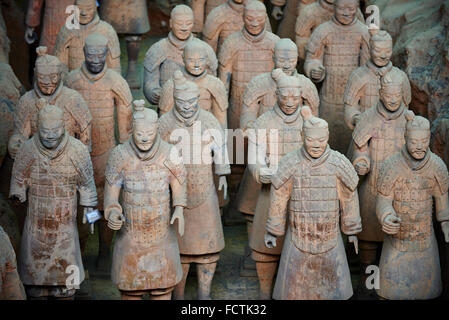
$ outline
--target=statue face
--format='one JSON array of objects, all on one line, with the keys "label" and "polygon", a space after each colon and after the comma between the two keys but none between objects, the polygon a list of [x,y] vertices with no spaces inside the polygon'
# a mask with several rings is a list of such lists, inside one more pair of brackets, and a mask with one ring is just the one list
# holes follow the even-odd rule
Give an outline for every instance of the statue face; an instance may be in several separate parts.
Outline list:
[{"label": "statue face", "polygon": [[193,15],[189,14],[184,14],[178,13],[171,19],[170,20],[170,26],[171,30],[177,39],[182,40],[182,41],[188,39],[191,34],[193,27],[194,23],[194,19]]},{"label": "statue face", "polygon": [[189,73],[195,76],[198,76],[202,74],[206,71],[207,65],[207,56],[205,50],[199,51],[201,50],[196,50],[192,52],[190,51],[185,50],[184,53],[184,61],[186,69]]},{"label": "statue face", "polygon": [[94,18],[97,12],[97,10],[96,1],[77,1],[76,4],[78,7],[80,11],[80,24],[85,25],[91,22]]},{"label": "statue face", "polygon": [[371,44],[372,44],[370,50],[371,58],[375,65],[379,66],[377,67],[382,67],[387,65],[390,61],[392,54],[392,42],[389,40],[383,40],[381,41],[372,41]]},{"label": "statue face", "polygon": [[56,149],[61,142],[64,134],[64,121],[60,119],[41,119],[39,122],[39,137],[41,142],[45,148],[50,149]]},{"label": "statue face", "polygon": [[277,90],[277,96],[278,104],[280,108],[286,115],[290,115],[296,112],[300,105],[301,101],[301,92],[299,88],[281,88]]},{"label": "statue face", "polygon": [[85,60],[87,68],[91,73],[96,74],[100,73],[104,68],[106,63],[107,55],[107,47],[93,47],[85,46],[84,51],[85,56]]},{"label": "statue face", "polygon": [[182,92],[177,94],[175,97],[175,107],[177,111],[183,118],[188,119],[189,119],[194,116],[194,115],[198,109],[199,94],[198,94],[191,92]]},{"label": "statue face", "polygon": [[353,22],[356,16],[358,5],[358,1],[354,0],[336,0],[338,1],[334,1],[335,15],[336,19],[343,25],[347,25]]},{"label": "statue face", "polygon": [[298,56],[297,52],[280,50],[275,52],[274,56],[275,68],[280,68],[286,74],[290,76],[291,76],[296,69],[298,57]]},{"label": "statue face", "polygon": [[148,122],[138,120],[133,122],[133,139],[138,149],[144,152],[148,151],[153,145],[157,136],[158,128],[156,123],[149,125]]},{"label": "statue face", "polygon": [[325,151],[327,147],[329,137],[329,133],[327,127],[326,129],[322,128],[314,128],[310,129],[305,129],[304,134],[305,132],[304,146],[308,154],[313,158],[318,158],[322,156]]},{"label": "statue face", "polygon": [[61,77],[61,72],[56,72],[55,74],[54,70],[49,71],[45,70],[40,70],[45,68],[36,68],[35,72],[36,74],[36,79],[37,85],[40,91],[45,95],[51,95],[55,92],[59,85],[61,81],[62,75]]},{"label": "statue face", "polygon": [[418,160],[422,160],[425,156],[429,146],[430,142],[430,130],[422,130],[424,129],[416,130],[407,130],[406,139],[406,146],[409,153],[414,159]]},{"label": "statue face", "polygon": [[244,24],[246,29],[250,34],[255,36],[260,34],[260,33],[264,31],[266,19],[266,13],[262,12],[263,11],[251,10],[245,10],[244,19]]},{"label": "statue face", "polygon": [[388,110],[392,112],[397,111],[401,105],[402,97],[402,90],[397,86],[385,86],[380,89],[380,99]]}]

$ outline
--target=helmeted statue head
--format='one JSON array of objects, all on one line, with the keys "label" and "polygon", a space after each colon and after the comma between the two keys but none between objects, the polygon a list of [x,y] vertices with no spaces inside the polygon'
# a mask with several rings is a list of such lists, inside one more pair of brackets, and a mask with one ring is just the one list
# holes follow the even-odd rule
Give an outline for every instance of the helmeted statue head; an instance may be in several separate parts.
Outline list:
[{"label": "helmeted statue head", "polygon": [[265,28],[265,24],[267,21],[267,13],[265,5],[262,2],[254,0],[248,0],[245,5],[244,16],[244,24],[245,28],[251,35],[256,36],[263,32]]},{"label": "helmeted statue head", "polygon": [[387,65],[390,61],[392,55],[393,49],[393,41],[391,35],[386,31],[373,28],[369,30],[371,35],[370,40],[370,51],[371,59],[374,64],[379,67],[383,67]]},{"label": "helmeted statue head", "polygon": [[199,87],[193,82],[187,80],[184,76],[181,71],[177,70],[174,74],[174,92],[175,108],[178,113],[185,119],[190,119],[195,115],[199,108],[198,104],[200,93]]},{"label": "helmeted statue head", "polygon": [[97,14],[97,1],[95,0],[76,0],[75,5],[79,7],[80,12],[79,21],[81,25],[86,25],[90,23],[95,17]]},{"label": "helmeted statue head", "polygon": [[311,109],[307,106],[303,106],[301,109],[301,114],[303,118],[304,122],[303,127],[303,137],[304,147],[308,154],[313,158],[320,158],[326,150],[328,144],[329,134],[328,123],[324,120],[320,118],[313,116]]},{"label": "helmeted statue head", "polygon": [[281,69],[276,69],[272,71],[272,77],[276,83],[276,89],[277,101],[280,108],[286,115],[290,115],[296,112],[300,106],[302,101],[301,96],[301,85],[300,81],[297,77],[293,76],[289,76],[284,73]]},{"label": "helmeted statue head", "polygon": [[284,38],[277,41],[274,49],[274,58],[275,68],[280,68],[284,73],[288,75],[292,75],[296,69],[298,58],[298,49],[296,45],[292,40],[288,38]]},{"label": "helmeted statue head", "polygon": [[348,25],[352,23],[356,18],[357,10],[359,7],[359,0],[335,0],[334,3],[335,17],[337,21],[343,25]]},{"label": "helmeted statue head", "polygon": [[97,33],[92,33],[86,38],[84,47],[85,63],[88,70],[93,74],[97,74],[103,71],[105,67],[107,58],[108,50],[108,39],[102,35]]},{"label": "helmeted statue head", "polygon": [[430,124],[429,120],[425,118],[420,116],[416,116],[411,110],[408,110],[405,116],[407,120],[406,129],[406,145],[408,152],[414,159],[418,160],[422,160],[426,155],[429,149],[430,139]]},{"label": "helmeted statue head", "polygon": [[148,151],[153,145],[155,141],[158,134],[158,117],[157,113],[153,110],[145,107],[145,100],[134,100],[133,125],[133,140],[138,149],[144,152]]},{"label": "helmeted statue head", "polygon": [[397,69],[393,69],[381,78],[381,88],[379,92],[381,101],[388,111],[394,112],[398,110],[402,104],[403,96],[402,84],[403,80],[402,75]]},{"label": "helmeted statue head", "polygon": [[198,41],[190,41],[185,47],[183,53],[183,59],[187,72],[194,76],[198,76],[203,74],[207,69],[208,58],[206,49],[203,42]]},{"label": "helmeted statue head", "polygon": [[45,95],[52,95],[60,85],[62,78],[62,73],[63,69],[60,60],[56,56],[48,55],[47,52],[47,47],[43,46],[39,46],[36,50],[38,56],[35,63],[35,74],[36,82],[37,86],[41,92]]},{"label": "helmeted statue head", "polygon": [[188,39],[191,35],[194,24],[194,14],[192,10],[189,6],[181,4],[174,7],[170,14],[170,28],[172,32],[175,37],[182,41]]},{"label": "helmeted statue head", "polygon": [[53,105],[48,105],[45,99],[42,98],[37,101],[37,106],[39,110],[38,119],[38,130],[39,138],[43,146],[48,149],[56,149],[62,141],[65,132],[64,111],[58,107]]}]

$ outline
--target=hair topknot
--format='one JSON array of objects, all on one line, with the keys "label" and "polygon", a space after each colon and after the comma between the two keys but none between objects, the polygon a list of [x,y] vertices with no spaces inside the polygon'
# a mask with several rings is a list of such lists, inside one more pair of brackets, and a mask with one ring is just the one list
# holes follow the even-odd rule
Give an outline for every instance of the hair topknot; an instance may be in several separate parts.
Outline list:
[{"label": "hair topknot", "polygon": [[45,46],[40,46],[36,48],[36,52],[38,56],[38,57],[45,56],[47,53],[48,52],[48,48]]},{"label": "hair topknot", "polygon": [[405,117],[407,121],[413,121],[415,117],[415,115],[413,111],[411,110],[407,110],[405,114]]},{"label": "hair topknot", "polygon": [[272,74],[272,78],[276,81],[280,80],[281,78],[285,76],[285,73],[281,70],[283,69],[278,68],[276,69],[274,69],[271,74]]},{"label": "hair topknot", "polygon": [[142,98],[141,100],[137,100],[133,101],[134,106],[134,110],[137,112],[139,111],[143,111],[145,108],[145,102]]},{"label": "hair topknot", "polygon": [[305,121],[309,121],[313,116],[312,112],[309,106],[302,106],[300,111],[303,119]]}]

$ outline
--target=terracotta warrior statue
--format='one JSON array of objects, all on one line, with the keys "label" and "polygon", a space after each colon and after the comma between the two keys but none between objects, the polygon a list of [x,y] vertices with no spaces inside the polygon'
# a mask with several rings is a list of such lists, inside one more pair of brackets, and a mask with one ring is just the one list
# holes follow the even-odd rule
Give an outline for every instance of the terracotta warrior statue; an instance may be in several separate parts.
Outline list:
[{"label": "terracotta warrior statue", "polygon": [[14,251],[13,247],[8,236],[0,225],[0,300],[25,300],[26,298],[25,291],[17,270],[17,266],[16,255]]},{"label": "terracotta warrior statue", "polygon": [[378,179],[380,169],[385,160],[395,153],[400,151],[405,142],[404,137],[406,121],[405,116],[407,108],[403,100],[403,76],[402,71],[393,69],[381,79],[380,100],[377,104],[361,114],[353,133],[353,142],[354,148],[351,160],[357,173],[361,176],[366,176],[359,187],[360,211],[362,219],[363,230],[358,236],[360,243],[361,281],[361,289],[366,292],[365,281],[367,275],[365,271],[368,266],[377,264],[376,252],[384,237],[381,227],[376,217],[376,198],[378,194]]},{"label": "terracotta warrior statue", "polygon": [[71,30],[64,25],[58,34],[55,49],[55,54],[66,67],[69,72],[82,66],[84,61],[84,55],[83,50],[86,39],[90,34],[97,33],[102,35],[108,39],[108,51],[106,59],[108,67],[116,71],[121,75],[120,56],[120,43],[116,32],[112,26],[99,18],[97,11],[97,0],[76,0],[75,3],[78,7],[80,11],[80,28]]},{"label": "terracotta warrior statue", "polygon": [[150,30],[150,25],[148,15],[147,0],[101,0],[100,15],[101,19],[111,24],[117,33],[125,36],[127,46],[128,60],[128,65],[126,79],[131,89],[139,89],[141,86],[141,82],[137,68],[137,63],[142,36]]},{"label": "terracotta warrior statue", "polygon": [[447,107],[445,108],[441,107],[439,116],[433,121],[431,129],[431,139],[430,146],[431,150],[445,162],[447,167],[449,164],[449,113]]},{"label": "terracotta warrior statue", "polygon": [[[171,224],[178,218],[179,235],[183,235],[184,223],[183,210],[187,203],[186,192],[186,172],[183,163],[176,164],[169,159],[173,146],[162,140],[158,131],[158,116],[156,112],[144,107],[145,101],[134,101],[133,128],[132,138],[112,150],[106,169],[105,201],[104,206],[109,228],[119,231],[115,240],[111,279],[121,292],[122,299],[131,300],[141,300],[144,293],[148,293],[153,300],[170,300],[173,288],[183,277],[177,237]],[[121,189],[123,193],[120,204],[119,200]],[[173,216],[171,206],[174,208]]]},{"label": "terracotta warrior statue", "polygon": [[266,228],[265,243],[268,248],[275,248],[278,244],[279,237],[285,237],[273,295],[273,299],[288,300],[349,299],[353,293],[350,274],[344,246],[339,228],[340,215],[342,232],[349,236],[348,241],[353,243],[357,252],[358,244],[356,235],[362,230],[357,190],[358,179],[357,174],[348,159],[328,146],[329,131],[327,122],[311,115],[310,109],[304,107],[301,111],[304,120],[303,129],[303,147],[284,156],[281,160],[276,174],[271,177],[271,185],[270,204]]},{"label": "terracotta warrior statue", "polygon": [[8,64],[9,62],[9,56],[11,48],[11,42],[7,34],[7,29],[1,13],[0,11],[0,63],[4,63]]},{"label": "terracotta warrior statue", "polygon": [[262,73],[271,72],[274,66],[273,57],[275,44],[280,38],[270,32],[266,31],[265,24],[267,20],[266,9],[264,5],[257,1],[251,1],[245,5],[244,16],[244,28],[239,32],[234,33],[225,40],[219,52],[219,77],[226,86],[230,95],[230,106],[228,110],[228,123],[230,129],[236,129],[240,127],[240,112],[242,107],[243,95],[245,88],[252,78]]},{"label": "terracotta warrior statue", "polygon": [[[277,97],[276,92],[277,88],[275,80],[271,72],[261,74],[253,78],[249,83],[244,93],[242,110],[240,121],[240,127],[244,129],[253,128],[253,125],[257,118],[274,107],[277,102]],[[289,76],[293,76],[298,79],[301,87],[300,93],[301,97],[300,105],[306,105],[311,108],[314,115],[318,115],[319,97],[315,85],[306,77],[300,74],[296,70],[296,65],[298,56],[296,46],[292,40],[288,39],[281,39],[276,43],[273,57],[275,68],[282,69],[283,73]],[[256,195],[259,191],[261,185],[254,180],[249,172],[247,167],[240,183],[237,198],[237,207],[239,211],[246,215],[254,215],[257,199]]]},{"label": "terracotta warrior statue", "polygon": [[194,24],[192,32],[199,34],[204,31],[203,30],[204,23],[210,12],[215,8],[221,5],[227,1],[225,0],[192,0],[190,5],[194,14]]},{"label": "terracotta warrior statue", "polygon": [[[311,35],[316,28],[323,23],[331,20],[334,15],[334,4],[335,0],[318,0],[302,7],[301,11],[298,10],[298,15],[296,19],[295,34],[296,44],[298,47],[299,58],[304,61],[306,54],[306,46]],[[361,22],[365,22],[362,12],[357,8],[357,17]]]},{"label": "terracotta warrior statue", "polygon": [[[244,26],[244,16],[245,2],[256,0],[227,0],[226,2],[215,9],[206,17],[203,33],[203,39],[213,48],[216,53],[218,53],[225,39],[230,35],[235,32],[241,31]],[[267,17],[265,26],[267,31],[272,31],[268,16]]]},{"label": "terracotta warrior statue", "polygon": [[22,144],[38,131],[38,115],[40,110],[48,104],[55,105],[62,109],[64,113],[65,128],[68,134],[78,139],[84,144],[90,148],[91,138],[91,124],[92,118],[87,105],[82,96],[76,91],[65,86],[62,79],[63,75],[63,66],[58,58],[47,54],[47,47],[38,47],[36,50],[38,57],[36,60],[34,71],[35,75],[34,88],[21,97],[14,113],[14,128],[13,135],[9,142],[9,153],[14,159]]},{"label": "terracotta warrior statue", "polygon": [[[222,126],[223,130],[227,128],[227,116],[228,102],[226,89],[223,83],[216,77],[208,73],[207,66],[207,54],[204,42],[196,41],[192,41],[185,46],[183,54],[183,60],[184,66],[181,70],[187,79],[197,84],[200,90],[199,106],[204,110],[211,112],[216,118]],[[158,107],[160,114],[164,114],[168,112],[173,108],[175,103],[173,94],[174,90],[174,82],[172,77],[163,86]]]},{"label": "terracotta warrior statue", "polygon": [[294,25],[296,20],[297,14],[297,7],[302,0],[269,0],[273,6],[272,13],[272,17],[276,20],[280,21],[277,31],[277,35],[282,38],[289,38],[294,41]]},{"label": "terracotta warrior statue", "polygon": [[[126,80],[118,73],[110,69],[107,64],[107,56],[109,51],[107,38],[99,34],[93,33],[86,38],[84,49],[85,61],[81,67],[71,72],[66,79],[67,86],[79,92],[85,99],[92,115],[92,148],[91,155],[99,201],[99,210],[103,211],[103,196],[105,181],[105,169],[111,150],[116,146],[118,142],[123,143],[128,140],[131,133],[132,111],[132,96]],[[106,271],[113,233],[106,225],[106,221],[102,219],[99,226],[99,242],[100,240],[97,268],[102,271]],[[118,136],[114,134],[117,120]],[[116,121],[114,116],[116,114]]]},{"label": "terracotta warrior statue", "polygon": [[[64,111],[57,106],[47,105],[39,111],[37,133],[23,144],[16,157],[13,167],[10,189],[10,198],[17,198],[21,203],[28,201],[28,209],[22,236],[19,260],[19,273],[29,298],[45,299],[49,297],[67,299],[73,299],[77,287],[84,279],[84,270],[81,256],[77,225],[77,190],[80,195],[79,203],[84,209],[84,216],[97,206],[97,197],[91,161],[88,148],[78,140],[70,136],[65,128]],[[68,289],[67,284],[74,285]]]},{"label": "terracotta warrior statue", "polygon": [[[152,45],[146,54],[144,64],[144,95],[151,104],[158,105],[161,93],[161,89],[165,82],[171,78],[176,70],[184,68],[183,56],[183,52],[186,45],[191,42],[203,42],[193,36],[192,31],[194,20],[192,9],[185,5],[178,5],[171,11],[170,18],[170,32],[167,38],[164,38]],[[207,54],[207,67],[210,74],[215,76],[217,72],[218,62],[215,54],[212,48],[206,44],[205,50]]]},{"label": "terracotta warrior statue", "polygon": [[429,120],[419,116],[415,117],[412,111],[407,111],[406,144],[401,150],[386,161],[380,172],[378,184],[378,194],[376,208],[377,217],[385,235],[379,268],[380,272],[380,286],[376,293],[383,298],[395,300],[402,299],[431,299],[439,297],[442,292],[441,272],[437,241],[432,220],[434,204],[436,221],[441,225],[444,236],[445,243],[449,243],[449,212],[448,199],[449,177],[447,169],[442,159],[429,150],[430,130]]},{"label": "terracotta warrior statue", "polygon": [[[174,289],[174,299],[183,299],[186,280],[191,262],[197,264],[198,294],[198,299],[210,299],[211,284],[216,267],[220,252],[224,247],[224,238],[218,200],[213,178],[214,171],[219,177],[219,190],[227,189],[226,175],[230,174],[230,170],[225,141],[224,133],[219,123],[213,115],[199,107],[200,88],[194,83],[187,80],[178,69],[174,76],[174,90],[175,108],[161,117],[159,128],[162,139],[177,146],[180,151],[187,173],[187,203],[184,210],[185,224],[185,235],[178,238],[183,272],[183,279]],[[226,190],[224,196],[226,200]]]},{"label": "terracotta warrior statue", "polygon": [[304,68],[306,75],[315,82],[324,82],[320,91],[320,104],[319,115],[329,123],[330,138],[329,143],[331,147],[343,153],[347,151],[351,138],[351,132],[344,123],[344,90],[348,79],[352,72],[358,67],[365,64],[369,57],[369,34],[367,26],[359,21],[356,16],[359,0],[334,0],[335,13],[331,20],[320,25],[312,34],[306,49],[307,53]]},{"label": "terracotta warrior statue", "polygon": [[260,194],[256,195],[257,201],[253,224],[249,238],[249,244],[252,250],[252,258],[255,262],[260,286],[260,299],[271,299],[273,281],[282,249],[283,238],[279,238],[276,248],[266,248],[264,240],[265,229],[270,203],[270,189],[271,179],[276,173],[276,165],[282,157],[288,153],[301,148],[302,144],[302,134],[303,120],[300,113],[301,105],[301,96],[302,84],[298,77],[285,75],[279,68],[272,72],[277,84],[276,92],[277,96],[277,102],[273,108],[262,115],[253,123],[254,134],[249,136],[249,155],[254,157],[253,161],[248,161],[248,168],[253,178],[261,187]]},{"label": "terracotta warrior statue", "polygon": [[[240,118],[240,127],[245,129],[252,127],[252,123],[261,115],[272,108],[276,103],[276,83],[272,76],[272,72],[267,72],[254,77],[248,84],[243,96],[243,103]],[[281,39],[275,43],[273,58],[275,68],[282,69],[283,73],[289,76],[295,76],[300,81],[301,87],[301,105],[306,105],[310,107],[314,115],[318,116],[319,96],[316,87],[310,79],[299,73],[296,70],[298,58],[297,48],[294,42],[289,39]]]},{"label": "terracotta warrior statue", "polygon": [[403,79],[402,84],[403,100],[407,108],[411,101],[411,89],[409,80],[406,73],[393,66],[390,60],[393,50],[393,42],[391,36],[386,31],[374,29],[370,29],[371,36],[370,41],[370,60],[364,65],[354,70],[350,76],[346,85],[344,97],[345,119],[347,125],[352,130],[355,126],[362,113],[369,108],[378,104],[379,99],[380,79],[394,69],[395,73],[401,74]]},{"label": "terracotta warrior statue", "polygon": [[8,152],[8,143],[13,133],[14,123],[14,104],[10,100],[6,99],[0,97],[0,169],[6,157]]},{"label": "terracotta warrior statue", "polygon": [[24,87],[20,81],[15,74],[11,66],[6,63],[0,62],[0,98],[8,99],[14,103],[16,106],[20,98],[26,91]]},{"label": "terracotta warrior statue", "polygon": [[41,22],[42,10],[43,12],[43,25],[41,29],[40,45],[47,47],[50,54],[52,54],[55,46],[58,33],[65,24],[70,15],[66,11],[67,7],[75,4],[75,0],[30,0],[28,3],[28,8],[26,18],[26,28],[25,37],[27,44],[33,44],[37,37],[35,33],[35,29],[40,26]]}]

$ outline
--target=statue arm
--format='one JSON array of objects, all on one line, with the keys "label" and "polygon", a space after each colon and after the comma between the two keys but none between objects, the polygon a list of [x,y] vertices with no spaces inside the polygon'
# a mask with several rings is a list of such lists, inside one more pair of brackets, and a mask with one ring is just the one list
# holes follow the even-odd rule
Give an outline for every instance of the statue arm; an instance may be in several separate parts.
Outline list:
[{"label": "statue arm", "polygon": [[110,213],[114,210],[119,211],[117,212],[123,213],[123,210],[119,202],[119,197],[121,189],[121,184],[117,183],[118,184],[111,184],[107,180],[105,184],[104,195],[104,217],[107,221],[109,219]]},{"label": "statue arm", "polygon": [[307,44],[306,49],[306,58],[304,64],[304,69],[305,73],[308,78],[312,79],[311,73],[316,70],[321,70],[323,71],[319,79],[313,79],[316,82],[320,82],[324,80],[325,76],[325,69],[323,64],[323,60],[325,47],[325,35],[323,34],[322,25],[318,28],[314,30]]},{"label": "statue arm", "polygon": [[338,185],[337,189],[340,202],[341,212],[341,229],[344,234],[349,235],[354,235],[359,233],[362,231],[362,227],[359,206],[359,200],[358,196],[357,189],[352,190],[344,184],[340,182]]},{"label": "statue arm", "polygon": [[26,24],[28,27],[32,27],[34,28],[40,26],[41,14],[44,3],[44,0],[30,0],[28,4],[28,8],[26,18]]},{"label": "statue arm", "polygon": [[[228,106],[220,107],[218,102],[213,96],[212,99],[212,105],[211,112],[216,118],[220,124],[223,130],[223,131],[227,129],[227,112]],[[226,101],[227,104],[227,98],[225,101]]]},{"label": "statue arm", "polygon": [[144,67],[144,89],[143,87],[145,97],[150,103],[154,105],[158,105],[159,100],[154,97],[156,96],[160,96],[161,94],[160,77],[160,65],[150,70],[148,68]]},{"label": "statue arm", "polygon": [[313,19],[306,17],[306,13],[300,13],[296,20],[295,31],[295,35],[296,43],[298,50],[299,58],[303,61],[306,57],[306,47],[309,39],[313,31]]},{"label": "statue arm", "polygon": [[289,179],[277,189],[274,185],[271,186],[270,195],[270,203],[267,223],[266,225],[266,229],[268,233],[278,237],[285,235],[285,229],[287,218],[287,207],[292,189],[292,179]]},{"label": "statue arm", "polygon": [[78,183],[78,189],[80,197],[79,204],[84,207],[89,207],[93,208],[98,205],[98,201],[96,187],[94,179],[94,175],[93,168],[89,152],[87,146],[80,144],[80,149],[84,150],[76,150],[77,155],[74,155],[74,163],[77,170],[79,174]]},{"label": "statue arm", "polygon": [[114,87],[115,99],[115,103],[117,110],[117,118],[118,126],[119,142],[123,143],[128,140],[131,134],[132,126],[132,100],[133,98],[127,82],[120,76],[116,86]]},{"label": "statue arm", "polygon": [[[171,174],[170,181],[170,185],[172,197],[172,201],[173,207],[186,207],[187,203],[187,183],[184,181],[178,179],[175,175]],[[184,173],[185,177],[186,173]]]},{"label": "statue arm", "polygon": [[361,112],[359,103],[364,92],[364,82],[358,75],[355,70],[351,75],[347,83],[345,88],[344,99],[344,114],[345,122],[352,131],[356,125],[357,118],[359,118],[362,112]]},{"label": "statue arm", "polygon": [[29,185],[30,173],[31,164],[33,163],[33,155],[29,152],[29,148],[27,148],[25,143],[20,149],[15,159],[13,166],[11,177],[9,198],[17,197],[19,201],[23,203],[27,200],[27,195],[26,193]]},{"label": "statue arm", "polygon": [[158,106],[159,114],[162,115],[170,111],[174,106],[174,86],[173,79],[169,79],[162,87],[160,98]]},{"label": "statue arm", "polygon": [[[2,288],[0,292],[0,300],[26,300],[26,296],[24,288],[19,276],[17,268],[15,261],[13,262],[7,262],[5,268],[4,282]],[[11,249],[12,251],[12,246]]]},{"label": "statue arm", "polygon": [[435,203],[436,214],[436,218],[438,222],[449,221],[449,203],[448,192],[445,192],[444,194],[437,196],[434,197]]},{"label": "statue arm", "polygon": [[376,215],[380,224],[382,225],[386,217],[391,214],[396,215],[396,213],[393,207],[393,198],[390,196],[386,196],[382,194],[378,194],[376,198]]},{"label": "statue arm", "polygon": [[257,119],[259,114],[260,108],[260,102],[261,98],[257,93],[257,78],[253,78],[249,83],[246,88],[244,92],[240,118],[240,127],[244,129],[253,127],[254,123]]}]

